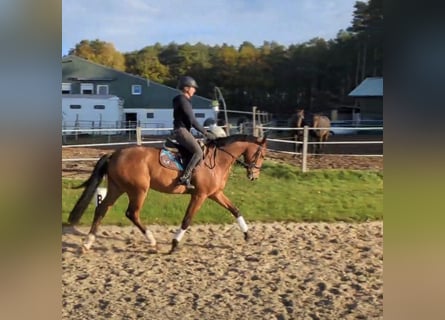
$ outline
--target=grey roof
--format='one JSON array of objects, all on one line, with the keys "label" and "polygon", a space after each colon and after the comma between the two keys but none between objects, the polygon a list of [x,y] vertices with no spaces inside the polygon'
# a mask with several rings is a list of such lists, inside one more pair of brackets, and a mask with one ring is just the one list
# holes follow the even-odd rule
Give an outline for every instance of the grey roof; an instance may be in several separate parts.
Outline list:
[{"label": "grey roof", "polygon": [[[139,76],[114,69],[73,55],[62,57],[62,82],[81,82],[85,81],[98,82],[109,82],[110,86],[110,93],[124,99],[124,108],[171,108],[172,99],[181,92],[175,88],[164,85]],[[192,103],[194,108],[212,109],[212,100],[196,94],[192,98]],[[141,95],[133,96],[127,89],[133,84],[139,84],[143,85],[143,90]]]},{"label": "grey roof", "polygon": [[383,95],[383,78],[381,77],[368,77],[363,80],[356,88],[351,91],[348,95],[352,97],[382,97]]},{"label": "grey roof", "polygon": [[108,95],[90,94],[62,94],[62,98],[74,98],[93,99],[107,99],[118,98],[118,99],[120,98],[115,95]]}]

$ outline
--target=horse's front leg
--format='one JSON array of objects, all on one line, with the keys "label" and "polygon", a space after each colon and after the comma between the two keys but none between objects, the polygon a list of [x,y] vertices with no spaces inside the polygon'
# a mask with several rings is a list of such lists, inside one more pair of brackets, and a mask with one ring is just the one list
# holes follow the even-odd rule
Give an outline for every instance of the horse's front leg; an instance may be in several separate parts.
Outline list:
[{"label": "horse's front leg", "polygon": [[244,239],[247,241],[249,237],[248,234],[248,227],[245,221],[238,208],[233,205],[233,204],[222,191],[210,196],[210,198],[223,207],[230,211],[237,220],[239,226],[241,230],[244,234]]},{"label": "horse's front leg", "polygon": [[173,253],[177,248],[179,243],[184,235],[192,220],[195,215],[201,207],[203,203],[207,197],[207,195],[197,194],[193,194],[190,201],[188,206],[180,228],[177,231],[173,240],[172,241],[172,245],[171,249],[169,253]]}]

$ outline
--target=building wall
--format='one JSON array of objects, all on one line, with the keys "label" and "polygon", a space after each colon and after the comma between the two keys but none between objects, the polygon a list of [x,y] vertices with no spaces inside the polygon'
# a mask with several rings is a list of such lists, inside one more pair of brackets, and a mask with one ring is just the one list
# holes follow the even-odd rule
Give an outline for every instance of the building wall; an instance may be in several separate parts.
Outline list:
[{"label": "building wall", "polygon": [[364,97],[362,98],[357,98],[357,101],[359,105],[361,117],[362,120],[383,120],[383,98],[381,97]]},{"label": "building wall", "polygon": [[[124,119],[126,116],[126,114],[136,114],[136,120],[138,124],[142,129],[146,128],[155,129],[172,129],[173,125],[173,111],[171,108],[167,109],[149,108],[144,109],[140,108],[128,108],[124,110]],[[194,108],[195,117],[200,124],[204,126],[204,121],[209,118],[216,118],[213,110],[206,109]],[[171,133],[166,130],[143,130],[141,135],[163,135]]]},{"label": "building wall", "polygon": [[101,96],[99,95],[86,98],[81,95],[62,95],[62,130],[69,130],[76,129],[80,130],[84,129],[86,130],[77,133],[100,134],[115,134],[119,131],[95,132],[86,129],[96,129],[118,128],[122,125],[123,119],[123,109],[117,96]]}]

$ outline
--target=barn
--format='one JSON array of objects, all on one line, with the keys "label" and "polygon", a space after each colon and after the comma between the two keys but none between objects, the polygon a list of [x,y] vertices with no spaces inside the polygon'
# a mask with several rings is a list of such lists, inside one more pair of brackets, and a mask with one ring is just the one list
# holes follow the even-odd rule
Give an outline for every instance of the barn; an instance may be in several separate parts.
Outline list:
[{"label": "barn", "polygon": [[[172,100],[179,92],[178,90],[136,75],[130,74],[95,63],[73,55],[69,55],[62,58],[62,101],[74,96],[78,99],[77,105],[87,104],[94,98],[99,99],[110,96],[117,97],[122,108],[122,115],[111,119],[107,116],[108,121],[121,121],[121,127],[133,127],[137,125],[143,128],[171,128],[173,117]],[[192,98],[195,116],[202,125],[209,118],[215,119],[215,112],[212,106],[212,100],[195,94]],[[76,109],[77,114],[82,113],[83,120],[95,122],[97,118],[85,119],[86,112]],[[66,118],[73,118],[73,113],[69,108],[64,110]],[[160,130],[152,132],[144,131],[143,134],[165,134],[165,131]],[[104,118],[106,112],[102,112]]]},{"label": "barn", "polygon": [[383,77],[368,77],[363,80],[359,85],[348,94],[348,96],[353,97],[356,101],[356,105],[360,110],[361,120],[383,120]]},{"label": "barn", "polygon": [[[123,101],[116,96],[112,95],[99,95],[64,94],[62,97],[62,114],[63,130],[82,130],[77,133],[91,134],[94,132],[89,129],[121,128],[124,118],[122,105]],[[98,134],[118,134],[120,131],[99,131]]]}]

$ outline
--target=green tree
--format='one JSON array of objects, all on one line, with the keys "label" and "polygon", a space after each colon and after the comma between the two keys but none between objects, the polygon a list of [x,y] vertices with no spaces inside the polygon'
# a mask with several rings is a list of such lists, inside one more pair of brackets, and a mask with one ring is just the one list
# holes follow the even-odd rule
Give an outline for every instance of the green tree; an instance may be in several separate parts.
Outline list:
[{"label": "green tree", "polygon": [[126,71],[130,73],[135,74],[154,81],[162,83],[169,79],[169,71],[168,67],[162,64],[159,60],[158,56],[159,52],[159,48],[155,46],[148,46],[141,50],[125,54],[126,66]]},{"label": "green tree", "polygon": [[96,39],[91,41],[89,40],[83,40],[79,43],[72,49],[69,52],[70,55],[75,55],[90,61],[122,71],[125,70],[125,58],[122,53],[117,51],[112,43],[110,43]]},{"label": "green tree", "polygon": [[[360,1],[355,2],[352,24],[347,30],[353,34],[356,41],[357,54],[356,59],[355,85],[356,85],[367,76],[373,75],[374,76],[382,74],[383,46],[382,48],[383,38],[383,0],[370,0],[368,3]],[[372,59],[368,59],[370,55]]]},{"label": "green tree", "polygon": [[[352,100],[347,95],[365,76],[382,76],[383,54],[383,0],[356,1],[350,26],[338,31],[336,38],[328,41],[321,38],[315,38],[306,42],[285,47],[275,42],[264,42],[259,48],[245,40],[238,48],[227,44],[209,46],[202,43],[190,44],[191,43],[178,44],[174,42],[164,45],[157,43],[123,55],[117,52],[111,44],[97,40],[92,41],[84,40],[70,52],[95,62],[129,72],[174,87],[179,76],[189,74],[197,80],[200,86],[198,94],[210,98],[214,97],[214,87],[218,86],[223,93],[227,105],[232,109],[250,109],[254,104],[263,110],[283,115],[291,113],[296,105],[316,111],[327,111],[332,105],[351,104]],[[126,63],[120,66],[114,54]]]}]

